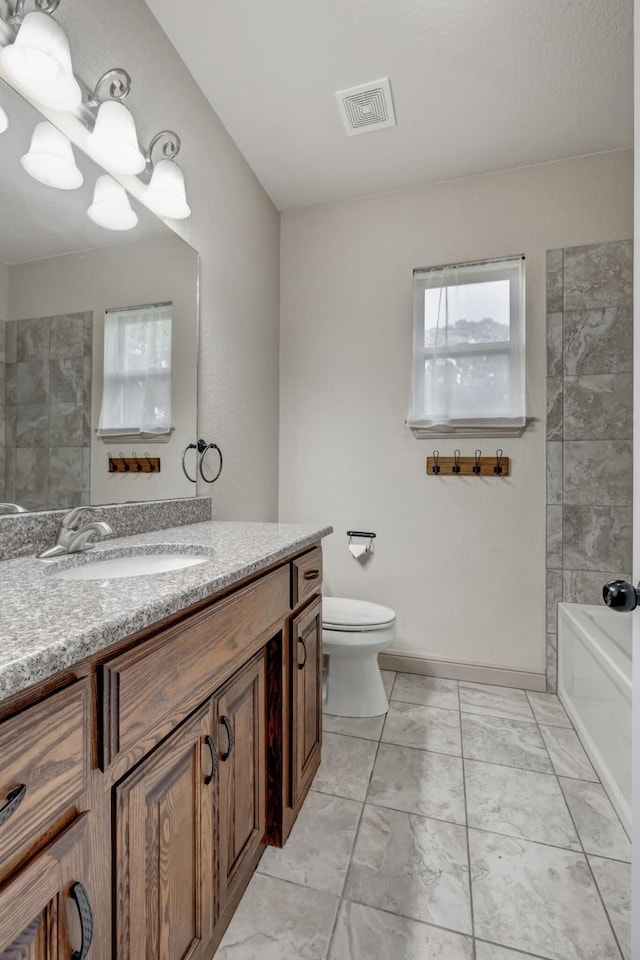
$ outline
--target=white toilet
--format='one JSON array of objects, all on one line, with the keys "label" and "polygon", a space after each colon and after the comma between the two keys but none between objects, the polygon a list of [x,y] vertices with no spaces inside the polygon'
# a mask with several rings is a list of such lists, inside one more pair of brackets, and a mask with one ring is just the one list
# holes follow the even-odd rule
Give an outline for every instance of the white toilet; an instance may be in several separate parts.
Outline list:
[{"label": "white toilet", "polygon": [[325,676],[325,697],[323,709],[326,714],[350,717],[372,717],[387,713],[388,704],[377,659],[378,653],[390,646],[395,638],[396,614],[392,609],[375,603],[335,597],[323,597],[323,651],[328,660]]}]

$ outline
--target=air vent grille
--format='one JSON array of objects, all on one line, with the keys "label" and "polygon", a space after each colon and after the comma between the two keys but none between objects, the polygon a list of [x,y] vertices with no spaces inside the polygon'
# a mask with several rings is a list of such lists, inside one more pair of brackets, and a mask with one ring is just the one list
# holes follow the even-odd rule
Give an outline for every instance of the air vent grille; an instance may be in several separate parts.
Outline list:
[{"label": "air vent grille", "polygon": [[337,92],[336,97],[347,134],[351,136],[382,128],[396,125],[396,121],[389,78],[383,79]]}]

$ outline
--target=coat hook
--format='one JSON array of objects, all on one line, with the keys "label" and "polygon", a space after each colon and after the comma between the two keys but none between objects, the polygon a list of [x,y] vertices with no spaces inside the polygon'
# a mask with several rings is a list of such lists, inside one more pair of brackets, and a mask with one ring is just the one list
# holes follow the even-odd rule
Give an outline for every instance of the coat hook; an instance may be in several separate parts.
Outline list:
[{"label": "coat hook", "polygon": [[475,457],[475,463],[472,469],[475,475],[480,475],[481,471],[481,462],[480,464],[481,456],[481,449],[476,449],[474,453]]},{"label": "coat hook", "polygon": [[439,450],[433,450],[433,457],[434,463],[432,466],[432,472],[435,474],[440,474],[441,470],[439,463]]},{"label": "coat hook", "polygon": [[126,461],[126,459],[123,452],[121,450],[119,453],[119,457],[121,461],[123,466],[124,472],[129,472],[130,468],[130,466]]},{"label": "coat hook", "polygon": [[148,452],[145,452],[145,456],[147,461],[148,461],[148,468],[149,472],[155,472],[155,466],[151,460],[150,456],[149,456]]},{"label": "coat hook", "polygon": [[142,469],[142,464],[139,460],[135,451],[132,451],[132,456],[134,460],[135,458],[136,464],[136,471],[141,473]]},{"label": "coat hook", "polygon": [[459,463],[460,457],[460,449],[456,449],[454,452],[454,464],[451,471],[455,474],[460,474],[460,467]]},{"label": "coat hook", "polygon": [[502,461],[503,451],[500,447],[496,452],[496,464],[493,469],[493,472],[499,476],[501,476],[503,472]]}]

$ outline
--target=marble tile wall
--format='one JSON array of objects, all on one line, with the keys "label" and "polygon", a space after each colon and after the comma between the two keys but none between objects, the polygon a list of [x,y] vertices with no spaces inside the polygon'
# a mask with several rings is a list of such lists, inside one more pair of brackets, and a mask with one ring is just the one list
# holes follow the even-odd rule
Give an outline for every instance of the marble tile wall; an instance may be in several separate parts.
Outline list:
[{"label": "marble tile wall", "polygon": [[632,551],[632,380],[633,330],[632,305],[633,241],[620,241],[547,251],[547,680],[549,692],[555,692],[557,683],[557,602],[600,603],[602,584],[615,576],[630,578]]},{"label": "marble tile wall", "polygon": [[91,396],[93,317],[88,313],[10,321],[6,324],[4,377],[5,383],[0,385],[6,416],[4,482],[4,497],[31,510],[65,508],[88,503],[90,495]]}]

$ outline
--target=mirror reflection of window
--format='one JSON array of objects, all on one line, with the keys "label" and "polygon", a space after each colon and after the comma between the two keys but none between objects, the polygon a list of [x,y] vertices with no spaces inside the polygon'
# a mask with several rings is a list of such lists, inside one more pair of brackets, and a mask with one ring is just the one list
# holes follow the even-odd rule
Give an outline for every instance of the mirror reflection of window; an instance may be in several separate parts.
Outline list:
[{"label": "mirror reflection of window", "polygon": [[104,345],[104,376],[102,404],[98,432],[98,436],[163,436],[171,433],[171,363],[172,341],[172,302],[109,310],[105,316]]}]

